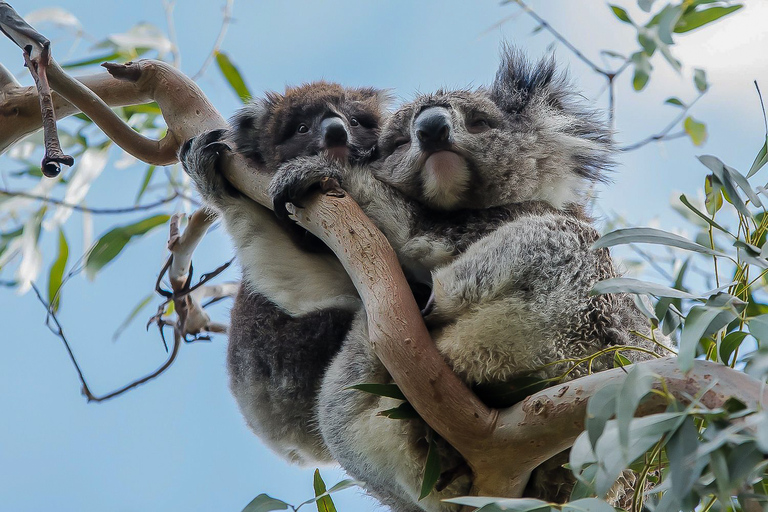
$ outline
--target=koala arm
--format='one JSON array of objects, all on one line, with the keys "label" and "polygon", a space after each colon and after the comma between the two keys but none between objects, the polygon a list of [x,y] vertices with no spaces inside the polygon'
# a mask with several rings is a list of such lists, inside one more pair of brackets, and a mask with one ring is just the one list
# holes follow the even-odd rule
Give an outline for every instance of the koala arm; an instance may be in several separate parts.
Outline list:
[{"label": "koala arm", "polygon": [[359,299],[351,282],[339,261],[331,253],[314,253],[300,250],[290,229],[278,222],[272,212],[239,193],[226,181],[218,166],[219,153],[228,149],[221,141],[225,134],[223,129],[202,134],[185,143],[180,152],[180,159],[185,170],[192,179],[208,207],[219,213],[236,247],[237,258],[243,268],[244,280],[249,291],[261,293],[291,315],[299,315],[327,307],[337,307],[348,310],[359,308]]}]

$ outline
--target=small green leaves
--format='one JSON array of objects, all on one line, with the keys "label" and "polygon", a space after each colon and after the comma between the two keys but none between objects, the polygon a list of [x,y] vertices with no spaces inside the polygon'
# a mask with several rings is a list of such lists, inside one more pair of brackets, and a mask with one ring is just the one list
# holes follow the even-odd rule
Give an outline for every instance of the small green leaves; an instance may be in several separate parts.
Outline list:
[{"label": "small green leaves", "polygon": [[687,116],[683,124],[683,128],[690,138],[694,145],[701,146],[706,140],[708,136],[706,126],[705,124],[695,120],[692,116]]},{"label": "small green leaves", "polygon": [[238,96],[242,102],[249,101],[252,95],[237,67],[234,65],[226,54],[220,51],[216,51],[215,58],[217,65],[222,74],[230,86]]},{"label": "small green leaves", "polygon": [[707,91],[709,87],[709,83],[708,83],[705,70],[699,68],[695,68],[694,73],[694,83],[696,87],[699,92],[703,93]]},{"label": "small green leaves", "polygon": [[630,24],[634,24],[630,18],[626,10],[618,6],[614,5],[609,5],[614,14],[617,18],[623,22]]},{"label": "small green leaves", "polygon": [[113,260],[134,237],[138,237],[143,235],[155,228],[166,223],[170,217],[164,214],[160,214],[142,220],[132,224],[116,227],[102,236],[87,256],[85,264],[85,271],[89,278],[93,279],[98,272],[106,265]]},{"label": "small green leaves", "polygon": [[427,436],[429,446],[424,468],[424,472],[420,491],[419,500],[423,499],[431,493],[440,477],[442,471],[441,467],[439,454],[434,432],[430,429]]},{"label": "small green leaves", "polygon": [[376,395],[401,400],[406,400],[405,396],[401,392],[397,384],[370,384],[364,383],[351,386],[345,389],[357,390]]},{"label": "small green leaves", "polygon": [[58,311],[60,304],[60,290],[66,265],[67,263],[69,252],[68,244],[62,229],[59,229],[58,254],[56,259],[52,264],[49,275],[48,290],[48,299],[50,306],[54,312]]},{"label": "small green leaves", "polygon": [[666,100],[665,99],[665,104],[668,104],[677,106],[681,107],[685,107],[685,105],[679,98],[675,97],[671,97]]}]

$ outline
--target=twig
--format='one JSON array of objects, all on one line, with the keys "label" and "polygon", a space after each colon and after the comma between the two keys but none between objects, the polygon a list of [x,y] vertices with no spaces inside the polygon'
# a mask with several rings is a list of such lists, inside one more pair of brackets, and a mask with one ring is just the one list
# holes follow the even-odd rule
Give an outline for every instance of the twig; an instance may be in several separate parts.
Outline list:
[{"label": "twig", "polygon": [[[61,339],[77,372],[80,381],[82,386],[82,392],[89,402],[100,402],[108,400],[124,393],[159,376],[168,369],[177,357],[181,339],[175,332],[174,337],[174,341],[173,348],[164,364],[155,371],[116,390],[101,396],[94,395],[88,386],[82,371],[75,357],[56,314],[42,296],[36,285],[32,282],[32,287],[40,301],[46,309],[48,316],[46,322],[46,326],[57,336]],[[50,320],[52,319],[55,325],[51,325]]]},{"label": "twig", "polygon": [[226,2],[223,11],[222,23],[219,32],[212,48],[201,67],[192,77],[192,80],[197,80],[203,75],[214,59],[222,44],[232,19],[232,13],[234,0],[226,0]]},{"label": "twig", "polygon": [[163,4],[168,32],[172,47],[171,50],[172,59],[174,67],[179,68],[181,67],[181,57],[179,49],[178,42],[173,15],[173,11],[175,6],[175,0],[163,0]]},{"label": "twig", "polygon": [[619,151],[625,152],[635,150],[652,142],[656,141],[673,139],[682,137],[686,135],[685,132],[681,132],[670,135],[667,134],[674,128],[684,119],[691,108],[703,97],[703,93],[700,93],[690,104],[686,105],[678,115],[662,130],[656,134],[648,137],[637,142],[619,148]]},{"label": "twig", "polygon": [[121,214],[149,210],[169,203],[180,198],[179,194],[175,193],[168,197],[149,204],[118,208],[96,208],[79,205],[52,198],[31,194],[21,191],[13,191],[5,189],[0,189],[0,195],[4,195],[16,197],[22,197],[42,201],[46,203],[68,207],[78,211],[86,212],[94,214]]}]

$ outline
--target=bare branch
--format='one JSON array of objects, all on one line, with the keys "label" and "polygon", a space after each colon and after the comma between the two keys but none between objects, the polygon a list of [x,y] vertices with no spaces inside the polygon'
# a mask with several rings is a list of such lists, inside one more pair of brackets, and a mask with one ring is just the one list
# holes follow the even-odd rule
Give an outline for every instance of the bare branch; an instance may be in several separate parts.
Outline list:
[{"label": "bare branch", "polygon": [[172,47],[171,52],[173,65],[177,68],[181,68],[181,55],[180,53],[173,15],[173,11],[175,7],[175,0],[163,0],[162,4],[165,14],[168,33]]},{"label": "bare branch", "polygon": [[223,9],[222,22],[219,32],[212,48],[201,67],[192,77],[192,80],[196,80],[203,76],[215,57],[216,54],[220,49],[232,20],[232,15],[234,0],[227,0]]},{"label": "bare branch", "polygon": [[650,136],[637,142],[619,148],[620,151],[625,152],[636,150],[654,141],[669,140],[684,137],[687,133],[684,131],[671,134],[669,133],[682,121],[683,121],[692,107],[703,97],[704,93],[700,93],[691,103],[683,107],[681,111],[666,127],[656,134]]},{"label": "bare branch", "polygon": [[13,191],[4,189],[0,189],[0,195],[16,197],[22,197],[30,199],[39,200],[49,204],[59,205],[71,208],[75,210],[96,214],[122,214],[153,209],[172,202],[180,197],[179,193],[175,193],[168,197],[149,204],[128,207],[116,208],[96,208],[79,205],[48,197],[28,193],[21,191]]},{"label": "bare branch", "polygon": [[180,224],[183,214],[174,214],[171,219],[168,247],[173,256],[169,271],[169,278],[175,290],[177,284],[181,286],[190,272],[192,255],[197,246],[215,220],[215,216],[208,211],[201,209],[194,212],[190,217],[186,229],[181,234]]},{"label": "bare branch", "polygon": [[15,78],[13,74],[4,66],[0,62],[0,91],[5,89],[20,88],[21,86]]},{"label": "bare branch", "polygon": [[32,286],[39,300],[47,310],[48,315],[46,324],[51,331],[61,339],[76,370],[82,386],[82,392],[89,402],[100,402],[105,401],[120,395],[149,381],[159,376],[169,368],[177,356],[181,341],[180,336],[174,335],[174,342],[172,350],[164,363],[155,371],[118,389],[104,395],[98,396],[92,393],[86,381],[82,371],[76,359],[55,312],[42,296],[37,286],[33,284]]}]

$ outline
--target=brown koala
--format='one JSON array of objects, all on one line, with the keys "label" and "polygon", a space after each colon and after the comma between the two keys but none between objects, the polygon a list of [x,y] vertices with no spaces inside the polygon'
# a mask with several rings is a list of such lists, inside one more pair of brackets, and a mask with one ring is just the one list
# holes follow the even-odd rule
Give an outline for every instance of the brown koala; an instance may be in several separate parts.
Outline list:
[{"label": "brown koala", "polygon": [[363,165],[373,155],[379,126],[388,98],[386,93],[372,88],[346,88],[334,83],[316,82],[286,89],[285,94],[271,93],[244,106],[232,119],[229,133],[223,130],[206,133],[187,142],[180,151],[180,160],[197,187],[207,206],[220,215],[235,245],[237,257],[243,273],[242,284],[231,313],[228,356],[230,387],[249,426],[272,449],[290,461],[308,465],[331,460],[316,428],[315,399],[324,368],[338,349],[360,303],[353,286],[338,260],[321,244],[299,227],[279,222],[272,212],[238,193],[225,179],[217,167],[218,152],[225,150],[222,138],[234,139],[238,151],[273,173],[280,165],[300,157],[322,154],[339,163]]}]

